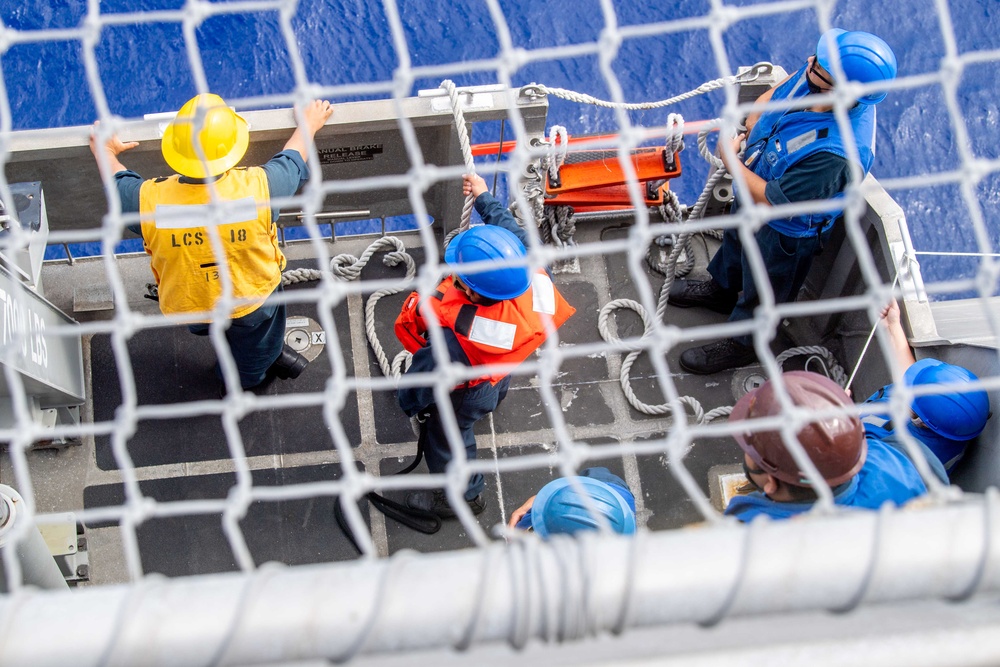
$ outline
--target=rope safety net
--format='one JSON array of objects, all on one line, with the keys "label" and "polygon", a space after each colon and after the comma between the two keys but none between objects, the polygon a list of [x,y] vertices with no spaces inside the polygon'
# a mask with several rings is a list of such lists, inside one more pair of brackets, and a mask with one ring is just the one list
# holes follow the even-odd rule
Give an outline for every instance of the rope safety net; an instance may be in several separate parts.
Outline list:
[{"label": "rope safety net", "polygon": [[[235,8],[276,26],[294,82],[292,94],[223,95],[241,113],[329,98],[339,108],[318,141],[363,120],[364,100],[392,101],[403,166],[372,176],[343,178],[330,154],[310,145],[310,180],[280,207],[301,212],[306,241],[289,245],[279,301],[323,346],[302,377],[264,390],[201,395],[183,353],[168,371],[162,355],[139,355],[138,341],[177,329],[177,345],[215,355],[226,387],[239,388],[239,375],[226,336],[234,281],[223,261],[218,268],[223,289],[205,342],[184,331],[196,318],[162,315],[150,301],[134,297],[137,257],[115,258],[112,250],[139,216],[122,213],[111,174],[102,180],[109,211],[90,229],[51,226],[48,243],[100,242],[102,275],[115,299],[112,316],[48,326],[46,336],[82,337],[86,360],[111,364],[112,372],[88,371],[88,400],[77,423],[40,423],[47,407],[20,359],[38,353],[28,313],[32,297],[22,280],[2,284],[4,403],[0,439],[7,447],[0,482],[20,491],[19,523],[0,539],[8,595],[0,595],[0,664],[56,664],[72,650],[74,664],[288,664],[308,660],[345,661],[366,653],[564,641],[678,623],[713,625],[744,615],[837,609],[904,600],[961,600],[1000,592],[997,495],[986,479],[1000,453],[995,424],[988,425],[963,491],[936,478],[918,442],[904,429],[899,437],[929,490],[914,506],[845,514],[794,436],[816,416],[791,405],[780,373],[791,368],[819,371],[859,395],[893,381],[892,419],[906,424],[912,397],[879,314],[893,297],[906,307],[911,329],[936,300],[963,300],[979,307],[985,338],[1000,334],[994,299],[1000,267],[989,209],[974,188],[996,189],[997,159],[977,154],[978,128],[956,96],[955,74],[998,64],[997,52],[958,47],[945,1],[935,5],[943,66],[933,75],[902,67],[888,99],[936,90],[956,138],[949,171],[912,170],[927,160],[927,145],[894,145],[896,167],[877,161],[879,182],[855,178],[842,202],[799,202],[780,207],[788,215],[844,207],[842,253],[854,254],[850,277],[829,275],[829,284],[860,285],[853,293],[821,293],[776,305],[759,252],[747,242],[774,212],[765,205],[743,205],[736,216],[707,212],[722,190],[746,192],[748,184],[728,175],[721,159],[752,105],[737,102],[737,86],[752,84],[767,68],[738,69],[726,47],[727,26],[760,19],[756,9],[714,6],[697,19],[625,22],[610,2],[597,3],[600,28],[591,40],[557,47],[518,44],[520,10],[487,0],[466,29],[487,24],[497,49],[475,61],[426,64],[408,50],[406,18],[394,1],[376,3],[397,64],[382,79],[333,84],[309,69],[319,28],[300,18],[305,3],[275,0]],[[505,181],[509,206],[528,236],[528,267],[552,267],[553,282],[578,312],[512,373],[510,395],[477,425],[478,456],[467,456],[448,392],[485,371],[449,361],[440,328],[430,316],[428,334],[438,366],[434,373],[406,374],[408,357],[392,334],[392,323],[411,290],[427,300],[449,271],[441,251],[456,233],[480,222],[468,197],[454,220],[432,220],[431,192],[473,172]],[[180,30],[195,89],[213,90],[198,28],[235,12],[227,3],[188,3],[176,10],[106,13],[90,2],[75,28],[6,28],[6,47],[30,48],[56,40],[73,41],[100,122],[98,141],[163,122],[120,118],[105,74],[102,41],[119,26],[166,24]],[[634,495],[639,532],[628,540],[600,531],[548,542],[505,526],[517,507],[549,480],[597,465],[620,475]],[[723,515],[726,479],[735,480],[743,457],[732,434],[777,427],[819,496],[813,511],[795,520],[739,524]],[[616,152],[634,210],[582,213],[547,203],[546,187],[566,165],[573,135],[556,113],[599,118],[613,135],[583,149]],[[762,300],[752,319],[734,323],[710,313],[686,321],[666,300],[676,279],[701,279],[725,229],[739,232]],[[29,574],[15,549],[45,517],[71,512],[86,531],[91,577],[74,591],[41,595],[25,583]],[[387,191],[403,192],[417,227],[373,240],[324,233],[327,196],[377,199]],[[647,96],[616,74],[616,56],[674,38],[679,31],[697,31],[710,74],[692,80],[673,65]],[[398,387],[432,386],[453,457],[445,473],[394,474],[412,461],[418,444],[394,398]],[[943,184],[955,188],[969,244],[913,249],[906,198],[913,189]],[[388,520],[365,501],[370,491],[403,500],[408,492],[443,488],[458,516],[434,536],[420,536]],[[700,377],[680,371],[677,356],[689,346],[750,334],[760,362],[731,374]],[[660,206],[646,207],[631,152],[651,144],[679,153],[698,184],[664,189]],[[516,146],[477,162],[470,137],[484,71]],[[528,63],[573,60],[592,57],[608,96],[522,80]],[[771,377],[786,408],[778,423],[737,424],[726,421],[736,398]],[[448,129],[450,163],[432,164],[421,130],[437,120],[414,119],[418,80]],[[150,430],[169,428],[199,444],[211,422],[212,452],[150,451],[143,443]],[[68,482],[35,447],[60,438],[82,442],[56,454],[80,469],[80,481]],[[831,93],[834,114],[843,128],[862,87],[845,85]],[[462,499],[470,476],[485,476],[487,510],[477,517]],[[69,639],[30,621],[53,609],[81,626]],[[209,207],[208,240],[219,256],[224,240],[217,228],[232,208],[219,200]],[[546,132],[532,138],[524,106],[540,99],[550,104]],[[7,87],[0,87],[0,133],[19,151]],[[180,387],[174,396],[150,395],[142,389],[149,375],[172,373]],[[30,237],[15,225],[0,237],[5,258],[29,246]],[[89,126],[41,133],[85,151]],[[977,368],[978,384],[994,397],[999,387],[994,357]],[[811,37],[834,25],[825,5],[803,30]],[[947,262],[936,280],[921,281],[918,260]],[[274,441],[262,442],[253,430],[273,421],[287,425]],[[878,133],[900,122],[898,109],[881,106]],[[890,228],[873,251],[871,218],[881,216]],[[338,503],[358,551],[329,518]],[[2,180],[0,200],[13,200],[12,184]],[[997,637],[980,642],[1000,654]],[[828,267],[833,251],[815,261]]]}]

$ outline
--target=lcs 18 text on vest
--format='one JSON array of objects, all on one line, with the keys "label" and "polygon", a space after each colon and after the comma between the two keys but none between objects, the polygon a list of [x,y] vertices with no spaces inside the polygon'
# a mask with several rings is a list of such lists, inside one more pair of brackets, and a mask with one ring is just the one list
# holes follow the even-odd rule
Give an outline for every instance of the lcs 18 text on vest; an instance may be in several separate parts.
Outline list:
[{"label": "lcs 18 text on vest", "polygon": [[[204,244],[209,241],[206,237],[207,232],[197,231],[198,232],[171,233],[171,247],[179,248],[186,246],[199,246]],[[244,242],[247,240],[247,232],[245,228],[229,229],[228,240],[231,243]]]}]

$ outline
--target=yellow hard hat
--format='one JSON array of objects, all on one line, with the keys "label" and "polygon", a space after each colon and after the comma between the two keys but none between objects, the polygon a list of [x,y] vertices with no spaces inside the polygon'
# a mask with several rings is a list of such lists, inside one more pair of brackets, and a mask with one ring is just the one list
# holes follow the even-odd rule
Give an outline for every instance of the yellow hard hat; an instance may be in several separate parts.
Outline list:
[{"label": "yellow hard hat", "polygon": [[[222,98],[214,94],[199,94],[183,105],[164,132],[161,148],[166,163],[179,174],[193,178],[206,178],[220,175],[237,165],[246,152],[249,142],[249,130],[246,121],[226,105]],[[195,146],[196,137],[201,151]]]}]

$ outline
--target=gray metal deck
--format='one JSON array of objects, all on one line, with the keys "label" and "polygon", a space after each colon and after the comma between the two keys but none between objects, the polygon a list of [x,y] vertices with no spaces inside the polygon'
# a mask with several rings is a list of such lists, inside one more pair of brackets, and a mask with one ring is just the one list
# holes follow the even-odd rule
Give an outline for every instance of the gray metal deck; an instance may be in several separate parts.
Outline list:
[{"label": "gray metal deck", "polygon": [[[562,365],[554,390],[573,441],[592,445],[590,465],[604,465],[625,478],[635,492],[641,519],[651,529],[675,528],[702,518],[667,466],[665,455],[622,456],[615,445],[621,441],[656,439],[666,434],[671,419],[640,414],[628,405],[616,379],[620,354],[572,358]],[[341,464],[319,404],[315,404],[330,376],[329,346],[296,381],[272,383],[261,397],[310,393],[307,407],[252,410],[238,423],[255,486],[337,479]],[[226,497],[234,483],[233,464],[219,414],[207,414],[187,419],[141,419],[125,444],[143,493],[158,502]],[[212,371],[215,357],[209,340],[190,335],[183,326],[146,328],[129,339],[128,349],[140,407],[217,399],[219,383]],[[306,501],[256,504],[242,524],[257,563],[272,559],[291,564],[352,558],[357,555],[334,522],[331,497]],[[40,511],[121,506],[124,496],[110,435],[98,434],[78,448],[31,453],[33,475],[62,478],[39,494]],[[143,524],[138,533],[144,569],[170,575],[195,574],[236,568],[218,514],[158,518]],[[361,467],[376,475],[393,474],[415,454],[415,440],[390,391],[353,391],[339,418]],[[551,453],[557,440],[533,377],[517,376],[502,407],[477,427],[481,458]],[[578,312],[561,331],[562,345],[598,343],[597,312],[610,295],[627,296],[633,292],[622,266],[625,256],[585,257],[580,275],[557,275],[556,282]],[[100,425],[113,425],[123,395],[119,369],[106,332],[84,338],[89,362],[87,418]],[[487,511],[478,518],[486,530],[509,517],[509,513],[560,471],[544,466],[530,471],[489,476]],[[472,545],[459,522],[446,522],[441,532],[428,537],[379,516],[370,525],[379,551],[385,555],[402,549],[443,550]],[[360,332],[362,321],[361,298],[352,297],[334,309],[335,332],[348,367],[360,378],[381,373]],[[93,582],[120,580],[120,544],[113,521],[87,526]],[[72,284],[101,279],[102,263],[85,259],[72,266],[49,265],[46,276],[54,303],[72,309]],[[739,462],[738,449],[727,441],[705,440],[693,448],[684,462],[709,496],[709,468]],[[732,378],[702,378],[680,374],[674,378],[683,392],[694,394],[709,408],[734,402]],[[146,256],[134,255],[117,259],[130,291],[128,309],[155,316],[156,304],[142,297]],[[390,330],[404,294],[384,298],[378,305],[380,338],[390,356],[400,349]],[[644,400],[662,403],[649,361],[641,359],[633,369],[636,391]],[[718,320],[721,316],[671,308],[672,322]],[[314,304],[290,303],[288,316],[317,318]],[[375,255],[361,279],[390,277]],[[336,249],[356,253],[369,240],[339,241]],[[635,322],[623,315],[621,335],[630,335]],[[308,283],[288,289],[307,292],[315,286]],[[291,257],[307,248],[300,244],[289,249]],[[103,320],[94,318],[86,327],[101,328]],[[62,280],[60,274],[72,272],[73,281]],[[584,234],[601,234],[598,225]]]},{"label": "gray metal deck", "polygon": [[[636,494],[639,520],[651,530],[674,529],[703,518],[673,473],[665,452],[623,456],[617,443],[661,440],[670,432],[671,417],[641,414],[628,404],[618,382],[622,353],[571,356],[561,365],[553,390],[572,441],[586,448],[586,465],[603,465],[625,478]],[[85,336],[88,391],[84,417],[98,425],[96,437],[86,437],[82,447],[30,453],[33,477],[38,478],[40,512],[121,507],[124,498],[121,473],[107,433],[120,417],[122,382],[108,331],[113,311],[75,313],[93,333]],[[342,464],[322,410],[323,391],[331,375],[329,344],[297,381],[273,382],[259,397],[263,401],[296,393],[305,405],[251,408],[238,424],[255,487],[338,479]],[[124,441],[143,495],[160,502],[226,498],[235,484],[234,466],[219,413],[215,412],[178,419],[144,418]],[[487,475],[488,510],[477,518],[487,532],[548,481],[558,475],[556,432],[533,375],[515,375],[507,400],[476,428],[481,459],[548,454],[551,462],[526,471]],[[184,326],[158,326],[138,331],[127,343],[139,406],[163,406],[218,399],[219,383],[212,370],[215,354],[208,339],[190,335]],[[332,496],[317,496],[306,500],[254,502],[240,524],[257,565],[269,560],[298,564],[355,558],[357,553],[334,521]],[[222,513],[192,514],[149,519],[136,531],[144,571],[176,576],[237,569],[236,561],[223,530]],[[416,442],[391,390],[352,390],[338,418],[360,468],[374,475],[390,475],[402,468],[416,452]],[[580,274],[556,274],[556,283],[578,312],[559,332],[563,347],[601,343],[597,322],[599,308],[613,298],[636,297],[625,251],[582,257]],[[360,502],[379,553],[386,555],[406,548],[433,552],[473,545],[459,521],[446,522],[438,534],[426,536],[385,518]],[[336,338],[350,376],[363,380],[381,374],[363,334],[363,297],[354,293],[332,310]],[[714,376],[695,376],[676,371],[672,377],[680,393],[695,396],[707,410],[732,403],[764,376],[761,367],[752,367]],[[691,446],[682,463],[708,498],[718,495],[713,489],[718,472],[737,469],[740,450],[726,438],[700,438]],[[92,582],[120,581],[124,578],[121,536],[114,520],[87,525]],[[51,264],[45,270],[47,293],[54,304],[72,311],[75,286],[105,281],[103,262],[79,259],[74,266]],[[146,255],[124,255],[115,260],[126,284],[130,312],[157,317],[157,305],[142,296],[150,278]],[[400,348],[391,331],[404,293],[382,298],[377,309],[377,331],[390,359]],[[632,368],[633,387],[643,402],[663,403],[652,363],[644,353]],[[320,319],[315,306],[316,282],[290,286],[289,318]],[[591,221],[577,229],[579,244],[621,239],[629,232],[615,221]],[[667,307],[667,322],[683,329],[726,320],[713,312]],[[362,281],[400,277],[400,269],[383,267],[377,254],[362,273]],[[616,323],[620,337],[641,335],[641,321],[628,311],[619,311]],[[309,243],[289,245],[290,267],[315,265]],[[330,251],[359,255],[372,239],[338,239]],[[699,275],[716,240],[695,241]],[[775,353],[793,345],[794,323],[788,323],[775,342]],[[422,254],[416,234],[404,235],[419,265]],[[677,357],[686,344],[679,344],[667,356],[668,367],[678,370]],[[649,271],[649,285],[656,294],[663,277]],[[0,482],[5,482],[9,467],[0,464]],[[878,378],[868,377],[861,386],[877,386]],[[402,500],[403,492],[388,492],[388,497]]]}]

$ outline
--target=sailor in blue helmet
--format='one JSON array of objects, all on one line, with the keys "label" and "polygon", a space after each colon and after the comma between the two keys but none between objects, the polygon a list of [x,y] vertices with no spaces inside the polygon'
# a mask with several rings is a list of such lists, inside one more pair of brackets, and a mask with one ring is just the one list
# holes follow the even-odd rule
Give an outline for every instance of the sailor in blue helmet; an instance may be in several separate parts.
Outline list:
[{"label": "sailor in blue helmet", "polygon": [[[822,35],[815,52],[800,69],[757,99],[756,104],[793,101],[831,93],[840,80],[864,85],[861,96],[846,113],[853,139],[846,144],[833,109],[832,99],[819,99],[791,109],[768,106],[747,116],[747,134],[735,138],[732,154],[738,156],[743,139],[747,145],[742,160],[721,151],[727,168],[746,189],[739,190],[731,208],[734,213],[748,200],[759,206],[768,207],[800,202],[840,199],[849,183],[859,183],[868,174],[874,158],[876,105],[887,95],[881,85],[896,78],[896,57],[883,39],[865,32],[834,29]],[[820,251],[832,228],[842,216],[842,210],[819,211],[771,219],[754,233],[776,303],[794,302],[810,268],[813,256]],[[729,321],[749,320],[761,300],[737,229],[730,228],[725,231],[722,245],[709,264],[710,279],[703,281],[677,281],[673,285],[668,303],[681,307],[702,306],[729,316]],[[683,351],[679,365],[690,373],[709,374],[753,363],[757,358],[749,333]]]},{"label": "sailor in blue helmet", "polygon": [[631,535],[636,531],[635,498],[623,480],[602,466],[583,470],[578,477],[556,479],[549,483],[512,513],[508,526],[513,529],[532,530],[544,538],[554,534],[573,534],[579,531],[601,529],[602,525],[619,534]]},{"label": "sailor in blue helmet", "polygon": [[[563,298],[544,269],[533,271],[524,264],[526,235],[509,211],[489,193],[482,178],[473,174],[464,176],[464,194],[475,196],[475,208],[486,224],[474,226],[454,237],[445,250],[445,261],[453,270],[424,301],[416,291],[407,296],[394,328],[402,345],[414,355],[407,375],[425,374],[430,379],[437,366],[425,317],[429,308],[439,325],[451,361],[473,367],[486,367],[482,375],[467,380],[451,388],[450,401],[468,459],[476,459],[477,449],[473,428],[476,422],[497,408],[509,388],[511,367],[524,361],[545,342],[548,333],[559,327],[576,311]],[[434,394],[433,379],[423,386],[402,386],[396,395],[403,412],[417,423],[418,436],[430,473],[444,473],[453,455]],[[445,519],[457,516],[442,490],[411,492],[406,501],[410,507],[432,512]],[[476,515],[485,508],[483,475],[472,474],[464,498]],[[497,264],[486,268],[470,266],[490,262]]]},{"label": "sailor in blue helmet", "polygon": [[[910,348],[901,324],[898,304],[893,300],[882,312],[882,322],[888,332],[894,354],[904,371],[903,380],[906,385],[922,392],[912,399],[905,422],[908,432],[930,451],[949,473],[964,455],[970,443],[982,433],[991,414],[989,397],[983,389],[964,389],[963,386],[978,380],[977,376],[966,368],[931,358],[916,360]],[[897,439],[889,401],[895,385],[890,384],[883,387],[865,401],[861,416],[866,432],[883,439]],[[939,387],[939,391],[930,391],[935,387]]]},{"label": "sailor in blue helmet", "polygon": [[[814,421],[805,423],[794,436],[832,492],[836,505],[859,508],[877,509],[887,502],[900,505],[927,492],[927,487],[906,451],[892,440],[883,440],[864,430],[845,391],[833,381],[819,374],[802,371],[790,371],[780,376],[793,405],[811,412],[825,413]],[[769,380],[760,387],[744,395],[733,408],[729,421],[747,421],[747,430],[733,436],[744,452],[744,474],[755,490],[749,494],[734,496],[724,512],[746,523],[761,514],[777,519],[788,518],[810,510],[818,497],[811,480],[796,460],[780,432],[753,426],[751,421],[783,415],[783,406],[777,395],[774,380]]]}]

